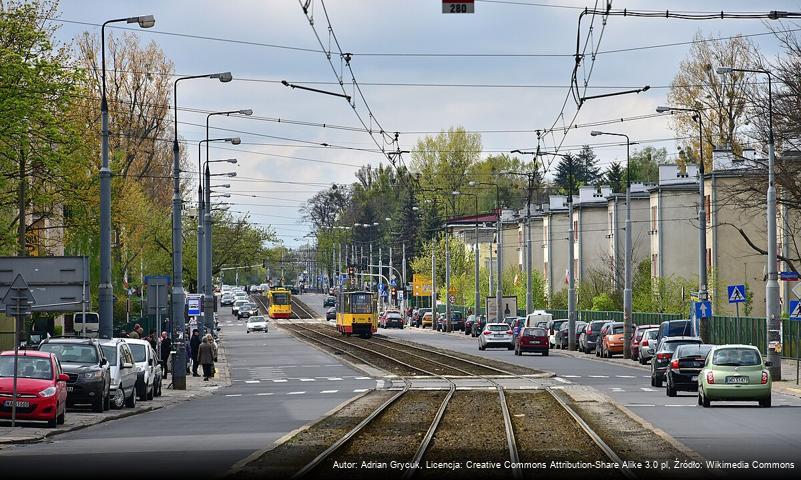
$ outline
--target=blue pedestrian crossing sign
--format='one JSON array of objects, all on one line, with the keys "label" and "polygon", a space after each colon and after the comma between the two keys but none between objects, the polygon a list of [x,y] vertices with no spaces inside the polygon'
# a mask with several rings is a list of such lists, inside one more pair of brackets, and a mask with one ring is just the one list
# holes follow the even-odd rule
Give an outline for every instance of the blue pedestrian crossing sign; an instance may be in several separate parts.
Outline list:
[{"label": "blue pedestrian crossing sign", "polygon": [[694,308],[695,318],[712,318],[712,307],[710,301],[700,301],[694,303]]},{"label": "blue pedestrian crossing sign", "polygon": [[730,304],[737,303],[742,303],[746,302],[745,285],[728,285],[728,301]]},{"label": "blue pedestrian crossing sign", "polygon": [[801,321],[801,301],[797,300],[793,300],[795,301],[790,301],[789,306],[790,311],[789,318],[796,321]]}]

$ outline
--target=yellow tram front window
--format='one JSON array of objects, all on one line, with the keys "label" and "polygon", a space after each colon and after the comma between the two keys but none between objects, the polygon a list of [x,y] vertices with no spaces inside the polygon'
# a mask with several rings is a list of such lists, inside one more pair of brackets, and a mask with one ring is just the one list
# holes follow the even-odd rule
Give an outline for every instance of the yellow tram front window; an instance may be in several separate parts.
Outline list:
[{"label": "yellow tram front window", "polygon": [[350,296],[350,312],[356,314],[367,314],[372,313],[372,294],[368,293],[355,293]]},{"label": "yellow tram front window", "polygon": [[288,305],[290,304],[289,295],[290,294],[284,293],[273,293],[272,296],[272,304],[277,305]]}]

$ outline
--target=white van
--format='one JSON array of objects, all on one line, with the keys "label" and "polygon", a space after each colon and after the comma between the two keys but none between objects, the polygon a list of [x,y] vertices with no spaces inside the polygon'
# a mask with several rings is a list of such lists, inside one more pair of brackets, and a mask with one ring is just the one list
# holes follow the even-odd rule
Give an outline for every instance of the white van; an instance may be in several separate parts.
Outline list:
[{"label": "white van", "polygon": [[83,312],[85,313],[78,312],[73,315],[73,332],[76,334],[87,337],[98,338],[99,334],[99,314],[96,312]]},{"label": "white van", "polygon": [[539,323],[545,323],[546,325],[553,319],[553,315],[548,313],[543,310],[536,310],[527,316],[526,319],[525,327],[530,328],[537,327]]}]

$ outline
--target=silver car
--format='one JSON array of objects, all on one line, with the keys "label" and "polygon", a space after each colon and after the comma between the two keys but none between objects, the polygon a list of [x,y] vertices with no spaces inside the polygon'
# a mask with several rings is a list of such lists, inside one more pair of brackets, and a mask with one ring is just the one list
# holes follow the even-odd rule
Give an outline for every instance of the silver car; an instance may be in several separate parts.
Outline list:
[{"label": "silver car", "polygon": [[505,323],[489,323],[485,325],[483,330],[479,336],[479,350],[484,350],[487,348],[501,348],[505,347],[509,350],[513,350],[514,346],[513,339],[513,332],[509,324]]},{"label": "silver car", "polygon": [[256,315],[249,317],[246,323],[246,333],[249,333],[253,331],[259,331],[268,332],[267,319],[263,316]]},{"label": "silver car", "polygon": [[110,395],[112,408],[119,409],[125,406],[131,408],[136,406],[137,395],[136,388],[137,375],[134,358],[128,345],[124,339],[118,338],[114,338],[101,341],[100,344],[104,354],[108,361],[111,375]]},{"label": "silver car", "polygon": [[134,359],[137,376],[136,386],[137,394],[142,401],[151,400],[156,396],[161,396],[162,368],[155,351],[147,340],[135,339],[126,339]]},{"label": "silver car", "polygon": [[645,365],[653,357],[657,344],[656,340],[659,329],[657,328],[644,330],[640,343],[639,348],[638,360],[640,364]]},{"label": "silver car", "polygon": [[233,315],[237,315],[239,318],[239,312],[240,308],[249,304],[250,302],[247,300],[236,300],[233,304],[232,309],[232,313]]}]

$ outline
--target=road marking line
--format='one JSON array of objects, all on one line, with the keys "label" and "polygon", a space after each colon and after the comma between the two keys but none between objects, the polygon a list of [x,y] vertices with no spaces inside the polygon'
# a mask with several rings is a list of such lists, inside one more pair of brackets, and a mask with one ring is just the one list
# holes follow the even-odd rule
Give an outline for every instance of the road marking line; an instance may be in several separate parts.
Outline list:
[{"label": "road marking line", "polygon": [[663,406],[668,407],[693,407],[696,405],[690,404],[666,404]]},{"label": "road marking line", "polygon": [[343,380],[342,378],[338,377],[328,377],[327,379],[330,381],[339,381]]},{"label": "road marking line", "polygon": [[295,392],[288,392],[287,395],[297,395],[304,394],[307,392],[303,391],[297,391]]},{"label": "road marking line", "polygon": [[616,393],[620,392],[624,392],[625,390],[623,388],[617,387],[612,387],[611,390]]},{"label": "road marking line", "polygon": [[554,377],[554,380],[558,381],[562,383],[568,384],[573,383],[569,381],[559,377]]},{"label": "road marking line", "polygon": [[579,375],[563,375],[560,377],[567,378],[581,378],[581,376]]},{"label": "road marking line", "polygon": [[258,380],[248,380],[244,382],[247,384],[257,384],[261,382]]},{"label": "road marking line", "polygon": [[313,378],[300,378],[298,379],[302,382],[308,382],[315,381],[315,379]]},{"label": "road marking line", "polygon": [[373,378],[365,376],[361,376],[359,377],[355,377],[356,380],[370,380]]},{"label": "road marking line", "polygon": [[241,394],[226,394],[226,397],[240,397],[243,395]]},{"label": "road marking line", "polygon": [[336,393],[339,391],[337,390],[326,390],[319,392],[322,394],[331,394]]},{"label": "road marking line", "polygon": [[368,389],[355,389],[354,388],[353,393],[362,393],[368,391]]},{"label": "road marking line", "polygon": [[655,405],[653,404],[626,404],[623,406],[630,407],[655,407]]},{"label": "road marking line", "polygon": [[273,379],[272,381],[275,383],[284,383],[288,381],[285,379]]},{"label": "road marking line", "polygon": [[269,396],[274,394],[271,392],[267,392],[265,393],[258,393],[255,395],[260,396]]},{"label": "road marking line", "polygon": [[609,378],[609,376],[607,375],[589,375],[590,378]]},{"label": "road marking line", "polygon": [[647,392],[655,392],[658,390],[652,389],[654,388],[644,387],[640,387],[641,390]]},{"label": "road marking line", "polygon": [[635,378],[635,376],[631,375],[616,375],[616,378]]}]

